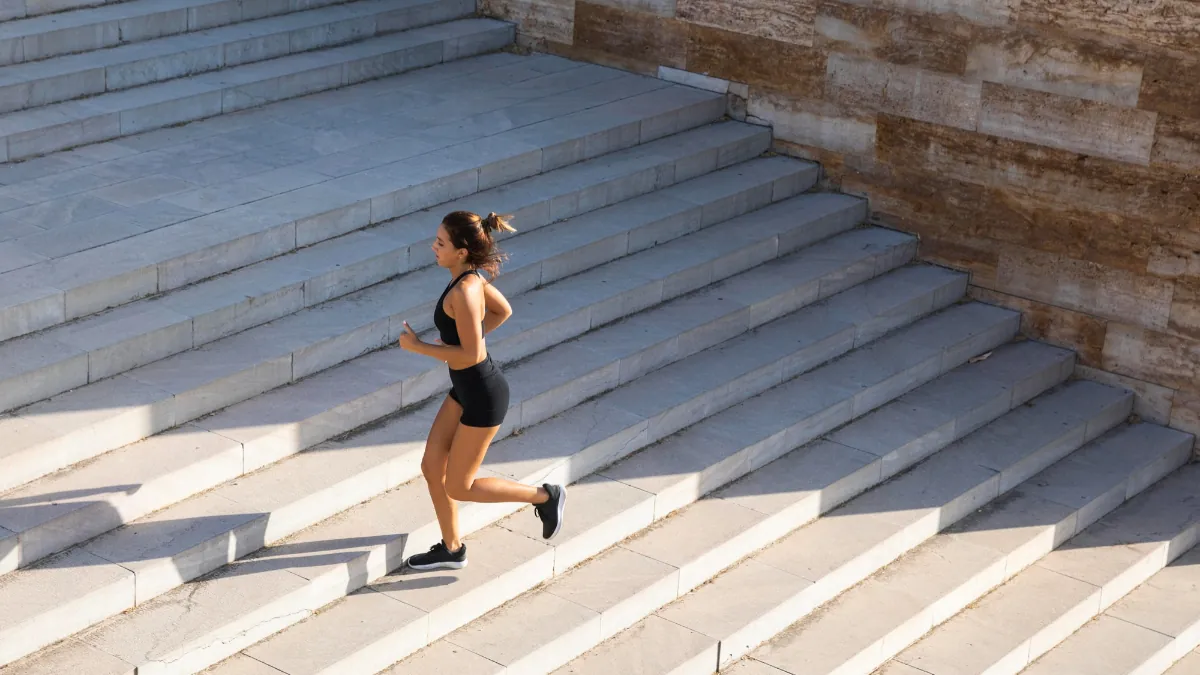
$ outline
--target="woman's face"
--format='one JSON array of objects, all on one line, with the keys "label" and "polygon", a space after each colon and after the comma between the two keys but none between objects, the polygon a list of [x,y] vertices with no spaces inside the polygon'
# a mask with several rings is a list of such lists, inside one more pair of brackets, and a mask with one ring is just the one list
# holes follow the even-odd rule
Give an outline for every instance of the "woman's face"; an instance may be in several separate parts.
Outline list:
[{"label": "woman's face", "polygon": [[443,224],[439,224],[436,236],[431,246],[433,252],[438,265],[445,268],[450,268],[460,263],[465,251],[461,249],[455,249]]}]

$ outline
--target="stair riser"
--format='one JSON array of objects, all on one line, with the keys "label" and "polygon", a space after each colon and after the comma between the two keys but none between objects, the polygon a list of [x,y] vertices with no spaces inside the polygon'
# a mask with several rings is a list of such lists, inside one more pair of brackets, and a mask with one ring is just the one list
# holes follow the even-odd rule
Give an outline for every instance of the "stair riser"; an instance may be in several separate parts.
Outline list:
[{"label": "stair riser", "polygon": [[[186,305],[180,307],[179,319],[137,336],[0,381],[0,409],[16,408],[144,365],[362,289],[400,274],[430,266],[427,239],[408,244],[391,237],[362,231],[360,249],[370,249],[373,256],[358,260],[349,258],[343,266],[301,282],[293,267],[305,262],[284,258],[266,264],[277,270],[278,284],[265,284],[260,277],[239,293],[235,304],[208,310],[204,315],[188,316]],[[673,175],[682,181],[692,177],[686,172],[690,164],[718,154],[730,164],[748,160],[765,151],[770,135],[764,132],[730,147],[711,150],[571,192],[544,197],[517,210],[522,235],[551,224],[551,203],[562,201],[581,205],[571,210],[557,209],[555,220],[576,216],[669,186],[664,176]],[[798,190],[803,191],[811,185],[812,177],[803,177]],[[61,332],[64,340],[71,340],[70,329]],[[564,258],[566,266],[579,264]],[[169,307],[173,302],[168,298],[163,301]]]},{"label": "stair riser", "polygon": [[327,24],[238,39],[231,35],[228,41],[202,45],[186,50],[108,66],[101,65],[56,76],[0,87],[0,113],[26,109],[208,72],[311,50],[336,46],[371,37],[439,23],[469,16],[474,13],[474,3],[461,0],[444,0],[414,7],[408,7],[367,16],[335,20]]}]

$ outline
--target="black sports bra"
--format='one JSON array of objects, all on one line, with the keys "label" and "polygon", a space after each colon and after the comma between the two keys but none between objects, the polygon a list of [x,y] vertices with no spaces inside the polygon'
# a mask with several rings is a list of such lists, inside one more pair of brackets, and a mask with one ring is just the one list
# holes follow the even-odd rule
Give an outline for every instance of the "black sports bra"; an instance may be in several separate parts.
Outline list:
[{"label": "black sports bra", "polygon": [[439,330],[441,342],[446,345],[459,346],[461,342],[457,330],[456,321],[445,312],[443,305],[445,299],[450,290],[462,279],[471,274],[479,274],[478,270],[473,269],[465,272],[454,279],[445,289],[435,305],[434,316],[435,327]]}]

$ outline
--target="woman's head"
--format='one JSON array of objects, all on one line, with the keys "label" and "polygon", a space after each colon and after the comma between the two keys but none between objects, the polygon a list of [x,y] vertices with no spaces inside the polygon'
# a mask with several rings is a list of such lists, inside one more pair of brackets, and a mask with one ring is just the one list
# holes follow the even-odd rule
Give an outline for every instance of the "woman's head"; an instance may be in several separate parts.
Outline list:
[{"label": "woman's head", "polygon": [[506,220],[493,212],[483,218],[476,214],[468,211],[455,211],[446,215],[439,226],[437,235],[432,245],[435,256],[440,266],[449,268],[457,265],[466,264],[483,270],[493,277],[497,274],[500,264],[505,258],[504,254],[496,247],[493,234],[498,231],[511,232],[515,231]]}]

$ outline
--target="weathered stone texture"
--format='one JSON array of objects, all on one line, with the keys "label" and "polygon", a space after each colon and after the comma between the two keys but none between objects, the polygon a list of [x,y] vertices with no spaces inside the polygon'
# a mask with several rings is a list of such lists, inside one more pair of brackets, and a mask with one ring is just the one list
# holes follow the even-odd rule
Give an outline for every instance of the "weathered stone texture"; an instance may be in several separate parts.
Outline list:
[{"label": "weathered stone texture", "polygon": [[659,65],[684,69],[687,44],[687,26],[677,20],[643,12],[633,12],[581,1],[575,5],[574,46],[581,49],[608,55],[617,63],[641,72],[656,72]]},{"label": "weathered stone texture", "polygon": [[1103,368],[1136,378],[1158,383],[1176,389],[1194,391],[1200,374],[1200,341],[1120,323],[1111,323],[1107,330],[1103,356]]},{"label": "weathered stone texture", "polygon": [[672,79],[686,81],[688,73],[717,78],[731,94],[730,114],[773,126],[776,151],[822,163],[822,186],[869,198],[874,222],[920,234],[922,258],[968,271],[977,297],[1024,311],[1026,334],[1078,349],[1082,366],[1130,386],[1144,398],[1138,408],[1183,429],[1200,430],[1200,0],[484,0],[484,10],[519,22],[521,35],[534,34],[554,52],[655,75],[663,65]]},{"label": "weathered stone texture", "polygon": [[1000,256],[996,289],[1007,293],[1110,319],[1128,321],[1135,325],[1166,329],[1170,317],[1173,285],[1168,282],[1062,256],[1021,248],[1009,247]]},{"label": "weathered stone texture", "polygon": [[1137,107],[1144,109],[1191,119],[1200,118],[1200,86],[1196,85],[1200,77],[1200,56],[1185,58],[1172,55],[1152,54],[1146,58],[1145,69]]},{"label": "weathered stone texture", "polygon": [[1071,31],[1085,31],[1106,34],[1138,43],[1192,52],[1200,42],[1200,4],[1193,0],[1022,0],[1018,17],[1023,22],[1054,26]]},{"label": "weathered stone texture", "polygon": [[575,0],[482,0],[481,10],[484,14],[514,22],[519,25],[522,33],[532,38],[570,44],[572,40],[574,26]]},{"label": "weathered stone texture", "polygon": [[873,109],[916,120],[971,130],[976,128],[980,110],[980,84],[967,81],[961,77],[839,54],[833,53],[828,57],[826,92],[827,98],[843,105]]},{"label": "weathered stone texture", "polygon": [[720,28],[745,35],[806,46],[812,46],[813,30],[814,0],[678,0],[677,15],[681,18],[698,25]]},{"label": "weathered stone texture", "polygon": [[993,30],[977,31],[966,56],[965,74],[975,79],[1119,106],[1136,108],[1143,81],[1144,59],[1135,53],[1089,40],[1071,40],[1055,35],[1042,35],[1026,30]]},{"label": "weathered stone texture", "polygon": [[826,66],[825,54],[815,49],[791,43],[752,37],[726,30],[692,24],[689,31],[686,62],[690,71],[787,93],[800,98],[823,98]]},{"label": "weathered stone texture", "polygon": [[844,0],[852,4],[870,7],[903,10],[913,13],[943,15],[959,17],[981,25],[1008,25],[1016,16],[1023,0]]},{"label": "weathered stone texture", "polygon": [[980,301],[1011,308],[1022,312],[1022,331],[1025,335],[1076,350],[1078,363],[1087,367],[1097,367],[1102,366],[1107,326],[1107,322],[1090,315],[974,286],[970,292],[971,297]]},{"label": "weathered stone texture", "polygon": [[979,131],[1004,138],[1137,164],[1149,164],[1156,123],[1156,113],[1119,107],[1087,100],[985,82],[982,88],[982,109],[979,119]]},{"label": "weathered stone texture", "polygon": [[936,15],[907,13],[860,6],[841,1],[823,0],[817,7],[815,20],[816,44],[820,48],[870,59],[961,75],[965,72],[974,31],[970,24]]}]

